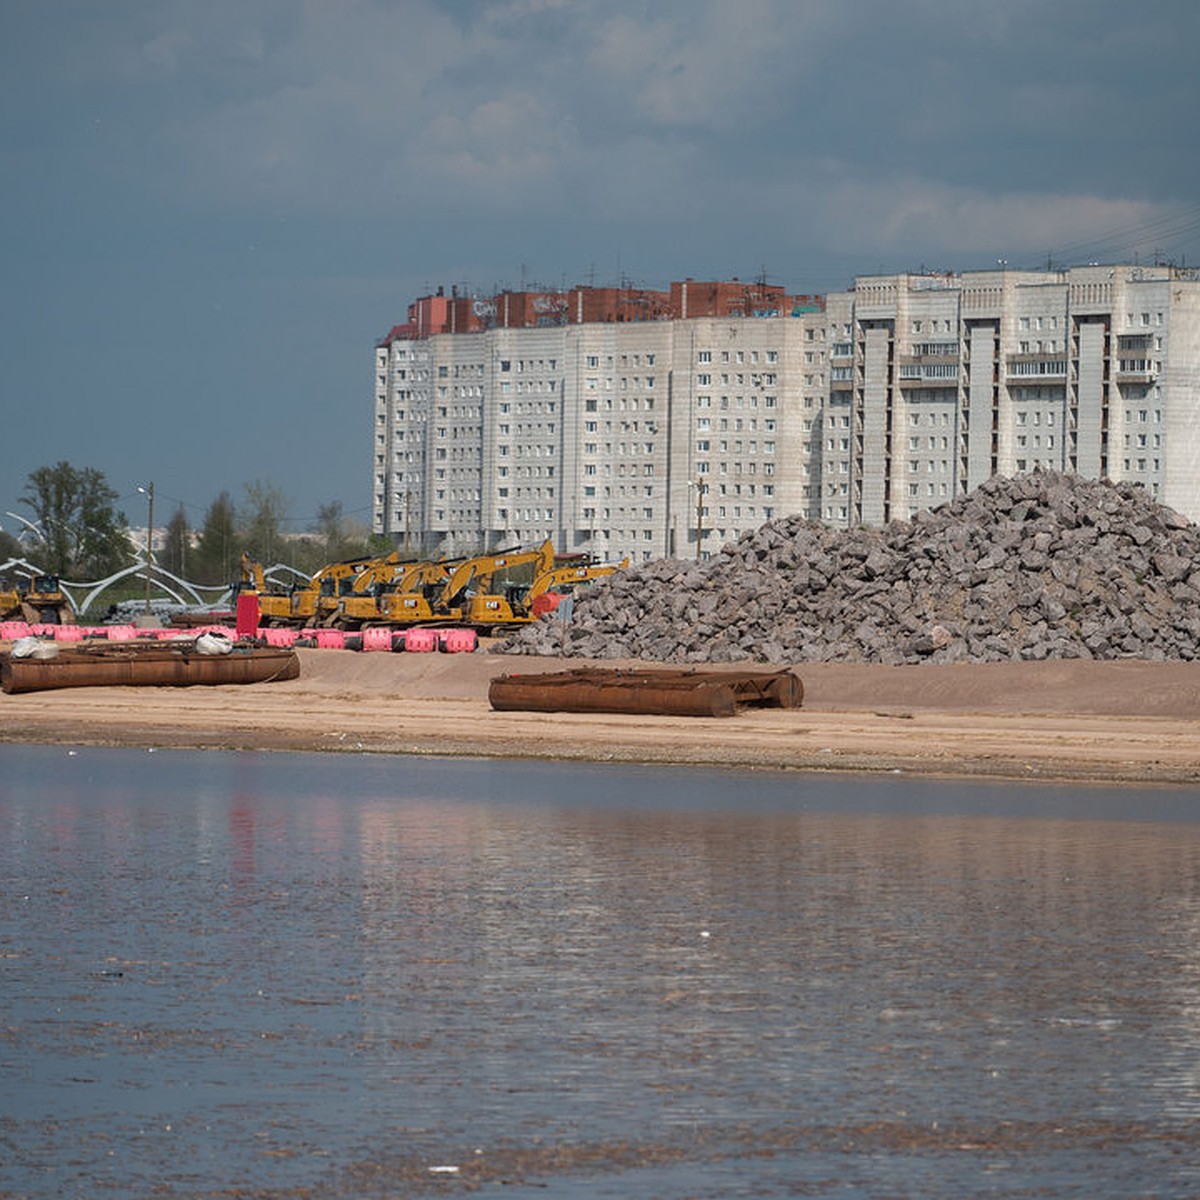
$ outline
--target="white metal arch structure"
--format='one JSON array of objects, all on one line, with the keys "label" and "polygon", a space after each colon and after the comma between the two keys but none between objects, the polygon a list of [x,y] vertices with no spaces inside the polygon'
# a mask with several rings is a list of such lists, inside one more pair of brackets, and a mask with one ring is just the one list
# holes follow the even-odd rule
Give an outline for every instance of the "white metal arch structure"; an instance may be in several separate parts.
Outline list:
[{"label": "white metal arch structure", "polygon": [[[151,584],[156,585],[168,596],[183,604],[206,604],[219,605],[231,599],[232,589],[227,585],[220,588],[194,584],[161,568],[155,568],[151,573]],[[68,589],[89,589],[81,604],[76,605],[77,611],[84,611],[107,588],[122,578],[146,578],[145,564],[133,564],[101,580],[83,583],[62,583],[63,590],[71,594]],[[218,594],[213,598],[207,599],[200,594],[201,590]],[[76,600],[71,596],[73,604]]]},{"label": "white metal arch structure", "polygon": [[[228,585],[214,586],[197,584],[156,565],[151,568],[151,584],[167,597],[183,605],[222,605],[232,600],[233,588]],[[109,587],[123,579],[146,579],[146,566],[144,562],[137,562],[102,579],[93,581],[59,581],[60,587],[70,600],[76,612],[86,611],[99,595]],[[286,589],[296,583],[306,583],[312,578],[309,574],[284,562],[277,562],[264,571],[264,578]],[[25,558],[12,558],[0,565],[0,576],[10,571],[30,579],[47,572]]]},{"label": "white metal arch structure", "polygon": [[[295,581],[306,583],[312,578],[309,574],[286,563],[278,562],[263,571],[264,580],[268,580],[281,586],[288,587]],[[294,581],[279,575],[280,572],[286,572],[295,577]]]},{"label": "white metal arch structure", "polygon": [[[151,582],[169,597],[184,605],[222,604],[231,599],[232,589],[227,585],[216,587],[195,584],[161,568],[155,568],[151,573]],[[70,600],[76,612],[86,611],[97,597],[107,588],[124,578],[145,579],[145,565],[139,562],[97,581],[59,581],[59,585]],[[46,573],[42,569],[25,559],[10,559],[0,566],[0,575],[11,570],[29,578]],[[211,598],[206,598],[201,592],[207,592]]]}]

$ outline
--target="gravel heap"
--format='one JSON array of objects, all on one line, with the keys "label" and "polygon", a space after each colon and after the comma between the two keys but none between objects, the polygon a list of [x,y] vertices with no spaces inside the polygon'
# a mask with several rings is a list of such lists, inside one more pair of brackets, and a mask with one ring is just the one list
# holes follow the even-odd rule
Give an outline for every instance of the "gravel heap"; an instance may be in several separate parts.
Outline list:
[{"label": "gravel heap", "polygon": [[708,562],[662,560],[620,572],[576,594],[569,624],[551,615],[507,639],[503,652],[597,658],[633,658],[684,663],[757,661],[775,663],[840,661],[894,664],[1039,660],[1056,658],[1190,660],[1200,657],[1200,529],[1137,486],[1089,481],[1070,475],[1040,471],[1013,479],[991,479],[966,498],[879,529],[831,530],[798,517],[778,518],[743,536]]}]

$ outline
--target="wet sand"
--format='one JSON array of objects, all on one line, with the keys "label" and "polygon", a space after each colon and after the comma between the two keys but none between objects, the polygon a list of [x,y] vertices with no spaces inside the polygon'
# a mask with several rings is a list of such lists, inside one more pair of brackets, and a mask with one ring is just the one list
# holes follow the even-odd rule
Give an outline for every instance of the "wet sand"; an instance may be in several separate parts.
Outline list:
[{"label": "wet sand", "polygon": [[1018,663],[895,667],[849,664],[809,664],[794,668],[805,685],[804,707],[791,710],[746,710],[728,719],[494,712],[486,699],[494,675],[564,669],[580,661],[490,654],[394,654],[300,649],[301,673],[297,680],[258,685],[179,688],[89,688],[0,696],[0,742],[239,749],[310,750],[619,761],[838,771],[904,772],[1008,778],[1175,784],[1200,782],[1200,665],[1135,661]]}]

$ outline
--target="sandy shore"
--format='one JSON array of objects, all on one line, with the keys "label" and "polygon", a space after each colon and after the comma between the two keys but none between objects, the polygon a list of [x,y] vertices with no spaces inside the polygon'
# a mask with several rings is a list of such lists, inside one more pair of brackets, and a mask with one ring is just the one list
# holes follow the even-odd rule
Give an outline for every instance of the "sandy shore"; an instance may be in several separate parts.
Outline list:
[{"label": "sandy shore", "polygon": [[705,764],[744,768],[892,771],[1018,778],[1188,784],[1200,782],[1200,665],[1130,661],[890,667],[817,663],[795,668],[806,686],[804,707],[792,710],[747,710],[730,719],[492,712],[487,700],[488,683],[495,675],[563,669],[564,661],[477,654],[391,654],[301,650],[300,678],[262,685],[173,689],[95,688],[0,696],[0,742],[343,751]]}]

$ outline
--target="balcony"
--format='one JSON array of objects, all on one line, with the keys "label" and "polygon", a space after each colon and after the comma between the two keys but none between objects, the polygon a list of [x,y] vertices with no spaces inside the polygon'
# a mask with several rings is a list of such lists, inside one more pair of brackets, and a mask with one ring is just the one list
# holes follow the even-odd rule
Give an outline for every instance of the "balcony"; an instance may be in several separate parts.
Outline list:
[{"label": "balcony", "polygon": [[1065,379],[1067,375],[1067,362],[1066,358],[1035,354],[1019,355],[1010,355],[1006,360],[1005,370],[1007,379],[1027,380],[1032,379]]},{"label": "balcony", "polygon": [[1118,358],[1115,374],[1117,381],[1133,383],[1148,383],[1157,378],[1158,371],[1154,360],[1140,357]]},{"label": "balcony", "polygon": [[899,368],[899,381],[905,385],[919,384],[929,387],[956,387],[959,376],[959,365],[957,357],[939,356],[906,355],[900,357]]}]

